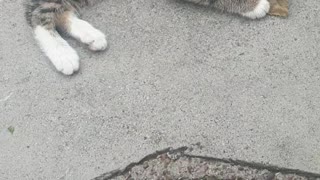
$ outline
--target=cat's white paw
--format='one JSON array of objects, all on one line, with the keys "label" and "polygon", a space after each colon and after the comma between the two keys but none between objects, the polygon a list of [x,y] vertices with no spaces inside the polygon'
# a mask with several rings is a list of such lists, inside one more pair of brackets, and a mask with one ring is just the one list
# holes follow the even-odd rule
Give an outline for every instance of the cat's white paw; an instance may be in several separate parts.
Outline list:
[{"label": "cat's white paw", "polygon": [[90,42],[88,43],[89,47],[92,51],[101,51],[106,49],[107,47],[107,43],[106,38],[104,34],[98,31],[96,32],[91,32],[93,33],[88,36],[91,36]]},{"label": "cat's white paw", "polygon": [[34,29],[35,37],[37,40],[41,48],[46,55],[50,60],[57,70],[61,72],[66,75],[71,75],[75,72],[79,70],[79,57],[77,53],[57,32],[52,30],[48,30],[41,26],[39,26]]},{"label": "cat's white paw", "polygon": [[79,57],[77,53],[72,49],[61,46],[59,47],[58,47],[49,54],[48,55],[49,58],[58,71],[59,71],[66,75],[71,75],[79,70]]},{"label": "cat's white paw", "polygon": [[87,44],[91,50],[96,51],[101,51],[106,49],[107,47],[107,43],[105,35],[100,31],[87,22],[77,18],[78,17],[75,16],[71,17],[70,34],[74,37],[79,40],[83,43]]},{"label": "cat's white paw", "polygon": [[261,18],[265,16],[266,16],[270,9],[270,2],[269,4],[268,0],[260,0],[258,4],[254,10],[249,12],[243,13],[242,15],[249,18],[254,19]]}]

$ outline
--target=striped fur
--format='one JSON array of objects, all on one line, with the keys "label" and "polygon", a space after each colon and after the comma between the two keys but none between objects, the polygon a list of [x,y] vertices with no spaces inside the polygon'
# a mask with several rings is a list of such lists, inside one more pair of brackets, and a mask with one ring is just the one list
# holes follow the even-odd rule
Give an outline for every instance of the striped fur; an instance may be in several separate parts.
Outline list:
[{"label": "striped fur", "polygon": [[[91,50],[96,51],[106,50],[107,42],[103,33],[92,26],[92,25],[78,17],[78,12],[81,8],[99,0],[27,0],[26,13],[27,21],[34,30],[35,38],[42,50],[50,60],[57,70],[66,75],[70,75],[79,70],[79,58],[76,52],[60,35],[57,30],[60,30],[68,34],[72,37],[87,45]],[[202,5],[211,6],[218,9],[231,13],[239,14],[252,19],[260,18],[265,16],[269,10],[270,6],[269,2],[266,0],[183,0]]]}]

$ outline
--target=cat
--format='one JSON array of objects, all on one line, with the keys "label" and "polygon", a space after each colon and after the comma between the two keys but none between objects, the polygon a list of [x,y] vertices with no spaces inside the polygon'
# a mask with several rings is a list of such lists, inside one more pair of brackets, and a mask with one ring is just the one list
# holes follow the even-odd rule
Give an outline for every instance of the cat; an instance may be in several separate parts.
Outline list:
[{"label": "cat", "polygon": [[[79,18],[78,13],[81,8],[100,0],[27,0],[26,11],[26,17],[28,22],[33,29],[34,36],[40,47],[45,54],[50,60],[57,70],[66,75],[71,75],[79,70],[79,57],[76,51],[60,36],[59,32],[65,33],[85,44],[93,51],[104,51],[107,47],[106,35],[87,22]],[[253,19],[262,18],[268,13],[270,6],[269,0],[183,0],[202,5],[209,5],[226,12],[238,14]]]}]

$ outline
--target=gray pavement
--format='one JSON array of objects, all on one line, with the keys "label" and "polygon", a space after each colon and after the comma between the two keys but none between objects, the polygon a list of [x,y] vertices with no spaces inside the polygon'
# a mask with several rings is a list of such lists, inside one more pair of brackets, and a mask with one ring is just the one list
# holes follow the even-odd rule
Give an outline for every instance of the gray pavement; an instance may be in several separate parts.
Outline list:
[{"label": "gray pavement", "polygon": [[[259,21],[251,21],[235,16],[223,14],[215,11],[169,0],[106,0],[98,5],[87,10],[83,17],[107,34],[110,46],[107,52],[94,54],[75,41],[69,40],[81,56],[81,71],[75,76],[65,77],[55,71],[36,45],[31,32],[24,19],[23,0],[0,0],[0,7],[0,160],[0,179],[90,179],[108,171],[122,167],[159,149],[199,143],[193,153],[199,155],[239,159],[320,173],[320,10],[320,3],[316,0],[291,1],[290,9],[291,13],[288,19],[269,17]],[[11,126],[16,128],[12,135],[4,130]]]}]

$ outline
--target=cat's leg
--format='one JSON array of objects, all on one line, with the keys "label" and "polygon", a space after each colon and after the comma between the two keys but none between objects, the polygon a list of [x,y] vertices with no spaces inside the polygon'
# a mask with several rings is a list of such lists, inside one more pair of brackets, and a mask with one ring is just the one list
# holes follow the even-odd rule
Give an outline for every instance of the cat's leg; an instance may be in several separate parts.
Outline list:
[{"label": "cat's leg", "polygon": [[249,18],[254,19],[261,18],[265,16],[266,16],[270,9],[270,2],[269,4],[268,0],[256,0],[256,2],[251,2],[256,5],[254,6],[255,7],[251,10],[240,14],[242,15]]},{"label": "cat's leg", "polygon": [[266,16],[270,9],[270,3],[266,0],[212,0],[212,2],[213,6],[219,9],[232,13],[236,13],[249,18],[254,19],[261,18],[265,16]]},{"label": "cat's leg", "polygon": [[47,29],[46,27],[39,25],[34,28],[35,39],[37,40],[40,47],[45,54],[50,60],[57,70],[61,72],[66,75],[71,75],[79,69],[79,57],[77,53],[59,34],[56,30],[52,29]]},{"label": "cat's leg", "polygon": [[64,31],[74,38],[80,41],[85,44],[93,51],[101,51],[106,49],[107,48],[107,44],[106,37],[102,32],[94,27],[86,21],[83,20],[79,18],[76,14],[71,11],[69,11],[64,13],[58,18],[57,25],[60,29]]},{"label": "cat's leg", "polygon": [[183,0],[185,1],[197,4],[199,5],[208,6],[214,1],[212,0]]},{"label": "cat's leg", "polygon": [[77,53],[60,35],[55,28],[55,19],[57,11],[61,6],[61,4],[53,3],[44,3],[40,5],[34,5],[34,9],[31,5],[28,7],[27,16],[28,20],[32,27],[34,31],[34,35],[40,47],[45,54],[50,60],[57,70],[61,72],[66,75],[70,75],[79,70],[79,58]]}]

